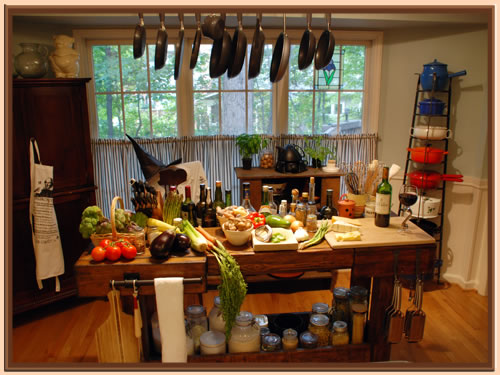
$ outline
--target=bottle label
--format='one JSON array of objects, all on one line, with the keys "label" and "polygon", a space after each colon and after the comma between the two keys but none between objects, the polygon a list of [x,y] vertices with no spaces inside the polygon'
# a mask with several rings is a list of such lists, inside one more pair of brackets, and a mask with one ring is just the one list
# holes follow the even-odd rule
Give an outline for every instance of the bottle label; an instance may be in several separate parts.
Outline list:
[{"label": "bottle label", "polygon": [[267,213],[271,214],[271,209],[269,205],[262,205],[259,210],[259,213]]},{"label": "bottle label", "polygon": [[384,194],[376,193],[376,198],[375,213],[385,215],[390,214],[390,209],[391,195],[389,194]]},{"label": "bottle label", "polygon": [[198,218],[197,216],[196,221],[198,226],[202,226],[202,222],[203,222],[202,218]]},{"label": "bottle label", "polygon": [[187,211],[181,211],[181,218],[184,220],[188,220],[189,216],[189,212]]}]

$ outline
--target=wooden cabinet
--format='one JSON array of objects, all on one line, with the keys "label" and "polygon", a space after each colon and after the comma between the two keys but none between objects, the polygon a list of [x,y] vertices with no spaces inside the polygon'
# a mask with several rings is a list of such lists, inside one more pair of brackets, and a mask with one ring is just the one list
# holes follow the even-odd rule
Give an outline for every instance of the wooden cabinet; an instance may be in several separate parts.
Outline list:
[{"label": "wooden cabinet", "polygon": [[[95,204],[95,192],[86,89],[86,84],[90,79],[16,79],[13,84],[12,143],[9,161],[12,172],[12,220],[12,246],[7,248],[12,266],[13,309],[14,313],[28,310],[78,293],[73,270],[74,264],[89,243],[81,237],[78,229],[82,211],[89,205]],[[32,136],[36,139],[39,147],[42,164],[54,166],[54,204],[62,243],[65,266],[65,273],[60,276],[61,291],[56,294],[53,279],[43,280],[43,290],[38,289],[35,274],[35,260],[29,220],[30,180],[29,149],[29,140]]]}]

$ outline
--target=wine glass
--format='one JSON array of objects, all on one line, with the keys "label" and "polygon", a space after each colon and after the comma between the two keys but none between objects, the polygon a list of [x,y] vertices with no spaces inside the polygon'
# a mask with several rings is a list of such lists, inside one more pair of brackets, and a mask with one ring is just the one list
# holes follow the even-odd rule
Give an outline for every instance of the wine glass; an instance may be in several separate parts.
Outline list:
[{"label": "wine glass", "polygon": [[[408,231],[408,226],[407,221],[411,218],[412,214],[410,207],[411,206],[416,203],[418,196],[418,188],[414,185],[409,184],[405,184],[401,186],[399,193],[399,197],[400,203],[404,206],[407,213],[408,214],[401,224],[401,228],[402,229],[398,230],[404,233]],[[404,218],[404,211],[403,216]]]}]

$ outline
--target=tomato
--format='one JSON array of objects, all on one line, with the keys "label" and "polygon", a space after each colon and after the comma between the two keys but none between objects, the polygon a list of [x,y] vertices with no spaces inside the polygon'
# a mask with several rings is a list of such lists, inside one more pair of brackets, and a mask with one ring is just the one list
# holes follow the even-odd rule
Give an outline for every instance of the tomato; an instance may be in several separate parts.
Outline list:
[{"label": "tomato", "polygon": [[115,261],[119,259],[121,255],[121,248],[115,245],[110,245],[105,248],[106,252],[106,258],[111,261]]},{"label": "tomato", "polygon": [[134,259],[137,254],[137,250],[135,246],[130,244],[126,246],[123,246],[121,249],[123,257],[127,259]]},{"label": "tomato", "polygon": [[91,253],[93,260],[98,262],[104,260],[106,257],[106,251],[103,247],[99,246],[95,246],[97,247],[94,247]]},{"label": "tomato", "polygon": [[109,239],[104,239],[100,241],[99,246],[103,248],[105,248],[113,242]]},{"label": "tomato", "polygon": [[122,249],[127,246],[128,246],[132,245],[128,241],[123,239],[119,239],[119,240],[114,242],[114,245],[118,246],[121,250]]}]

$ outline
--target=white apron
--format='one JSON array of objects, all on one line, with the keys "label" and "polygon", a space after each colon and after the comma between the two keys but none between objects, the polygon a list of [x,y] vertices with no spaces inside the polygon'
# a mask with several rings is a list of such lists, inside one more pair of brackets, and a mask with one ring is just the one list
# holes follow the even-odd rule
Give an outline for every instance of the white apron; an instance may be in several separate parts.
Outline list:
[{"label": "white apron", "polygon": [[[30,166],[31,188],[29,211],[33,245],[36,261],[36,277],[39,289],[43,288],[42,280],[54,277],[56,278],[56,292],[60,292],[60,282],[58,276],[65,273],[63,254],[55,210],[53,203],[53,166],[42,165],[36,140],[33,137],[30,141]],[[35,163],[35,152],[37,158],[40,163]]]}]

